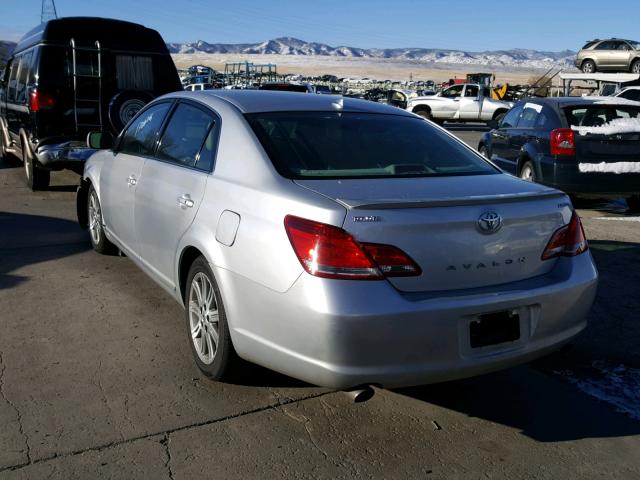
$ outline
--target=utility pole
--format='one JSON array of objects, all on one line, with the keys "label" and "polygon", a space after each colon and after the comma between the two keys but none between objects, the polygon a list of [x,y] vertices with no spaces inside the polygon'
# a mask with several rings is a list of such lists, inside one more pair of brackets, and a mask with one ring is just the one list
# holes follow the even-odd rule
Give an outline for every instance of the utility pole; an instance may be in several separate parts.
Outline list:
[{"label": "utility pole", "polygon": [[50,20],[57,19],[57,13],[55,4],[55,0],[42,0],[41,15],[41,23],[45,23]]}]

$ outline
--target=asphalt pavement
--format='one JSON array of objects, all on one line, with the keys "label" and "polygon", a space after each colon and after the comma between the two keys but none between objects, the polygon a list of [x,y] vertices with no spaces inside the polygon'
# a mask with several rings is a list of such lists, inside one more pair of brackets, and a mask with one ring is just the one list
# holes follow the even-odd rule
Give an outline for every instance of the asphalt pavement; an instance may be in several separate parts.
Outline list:
[{"label": "asphalt pavement", "polygon": [[[97,255],[91,250],[87,233],[79,228],[75,219],[75,189],[79,177],[69,172],[53,173],[51,190],[33,193],[26,189],[20,164],[5,159],[0,165],[0,479],[145,478],[161,479],[218,478],[224,479],[303,478],[430,478],[439,479],[514,478],[640,478],[640,418],[633,413],[633,397],[640,397],[639,387],[619,382],[640,370],[640,295],[640,218],[629,214],[621,201],[590,202],[579,209],[602,279],[588,329],[572,347],[537,362],[474,379],[393,391],[379,390],[369,402],[354,405],[345,394],[308,385],[261,368],[250,368],[236,384],[213,383],[200,375],[191,358],[181,307],[124,257]],[[480,134],[472,131],[454,132],[475,147]],[[596,388],[605,379],[613,382],[606,402]],[[631,389],[631,399],[626,399],[624,389]]]}]

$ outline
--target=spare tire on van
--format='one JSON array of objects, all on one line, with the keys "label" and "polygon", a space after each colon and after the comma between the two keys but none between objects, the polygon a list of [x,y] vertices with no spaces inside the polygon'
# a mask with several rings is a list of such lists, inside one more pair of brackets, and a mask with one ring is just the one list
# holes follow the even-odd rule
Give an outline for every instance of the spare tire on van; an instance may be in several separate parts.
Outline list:
[{"label": "spare tire on van", "polygon": [[129,90],[120,92],[113,96],[109,104],[108,113],[110,124],[117,135],[135,115],[150,101],[154,98],[151,94],[141,91],[135,91]]}]

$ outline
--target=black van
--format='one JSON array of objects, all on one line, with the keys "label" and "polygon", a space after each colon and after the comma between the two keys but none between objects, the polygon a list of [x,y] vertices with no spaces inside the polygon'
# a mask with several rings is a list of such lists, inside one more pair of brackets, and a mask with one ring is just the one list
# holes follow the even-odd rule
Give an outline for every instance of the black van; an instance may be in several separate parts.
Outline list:
[{"label": "black van", "polygon": [[150,100],[160,95],[182,89],[181,81],[163,39],[156,31],[137,24],[111,19],[83,17],[69,17],[49,21],[28,32],[19,42],[8,62],[0,82],[0,156],[11,152],[24,162],[27,183],[33,190],[45,188],[49,185],[50,171],[68,168],[81,174],[86,154],[86,137],[91,130],[118,134],[127,122]]}]

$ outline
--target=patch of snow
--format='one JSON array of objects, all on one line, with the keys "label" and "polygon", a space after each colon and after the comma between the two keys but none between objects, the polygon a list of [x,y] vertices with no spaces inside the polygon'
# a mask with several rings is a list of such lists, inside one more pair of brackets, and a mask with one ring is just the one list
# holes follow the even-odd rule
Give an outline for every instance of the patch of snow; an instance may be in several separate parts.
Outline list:
[{"label": "patch of snow", "polygon": [[637,217],[594,217],[595,220],[614,220],[621,221],[636,222],[640,222],[640,217],[636,216]]},{"label": "patch of snow", "polygon": [[612,135],[615,134],[640,132],[640,118],[616,118],[600,126],[585,127],[572,125],[571,129],[577,132],[582,136],[590,134]]},{"label": "patch of snow", "polygon": [[617,174],[628,173],[640,173],[640,162],[603,162],[599,163],[579,163],[578,168],[581,173],[591,173],[595,172],[602,173],[613,173]]},{"label": "patch of snow", "polygon": [[640,421],[640,369],[628,367],[624,365],[601,361],[596,361],[591,364],[595,370],[595,376],[588,378],[580,378],[570,370],[554,372],[561,376],[586,394],[616,406],[616,410]]}]

